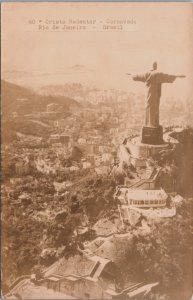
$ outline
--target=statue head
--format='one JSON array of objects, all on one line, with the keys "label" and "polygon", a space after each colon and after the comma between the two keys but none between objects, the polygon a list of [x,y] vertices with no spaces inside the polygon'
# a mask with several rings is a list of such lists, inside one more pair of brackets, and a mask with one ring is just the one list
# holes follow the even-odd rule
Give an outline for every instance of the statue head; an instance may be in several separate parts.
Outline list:
[{"label": "statue head", "polygon": [[154,62],[153,65],[153,70],[157,70],[157,62]]}]

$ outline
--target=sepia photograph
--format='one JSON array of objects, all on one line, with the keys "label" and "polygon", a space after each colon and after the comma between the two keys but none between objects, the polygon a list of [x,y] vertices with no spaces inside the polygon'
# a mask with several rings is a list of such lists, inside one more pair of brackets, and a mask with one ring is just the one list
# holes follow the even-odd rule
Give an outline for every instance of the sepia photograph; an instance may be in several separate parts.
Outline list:
[{"label": "sepia photograph", "polygon": [[192,300],[193,248],[192,233],[193,175],[193,3],[184,2],[7,2],[1,3],[1,227],[1,300],[52,299],[183,300]]}]

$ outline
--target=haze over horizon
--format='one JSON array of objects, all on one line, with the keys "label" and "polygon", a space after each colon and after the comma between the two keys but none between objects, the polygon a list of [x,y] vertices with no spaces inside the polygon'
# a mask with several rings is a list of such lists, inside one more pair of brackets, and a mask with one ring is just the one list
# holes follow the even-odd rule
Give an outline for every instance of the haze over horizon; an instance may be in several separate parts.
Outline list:
[{"label": "haze over horizon", "polygon": [[[190,3],[144,3],[123,3],[128,6],[128,10],[123,11],[121,3],[117,3],[116,8],[113,3],[85,3],[58,3],[25,3],[25,5],[18,3],[3,3],[2,8],[2,78],[20,85],[36,88],[47,85],[59,85],[74,82],[89,85],[93,85],[103,89],[110,89],[114,88],[136,93],[145,91],[144,84],[134,82],[124,73],[142,73],[150,70],[153,61],[157,61],[159,70],[173,75],[185,74],[187,79],[178,79],[172,84],[165,84],[163,90],[163,95],[186,98],[191,96],[192,88],[192,48],[191,31],[192,13]],[[126,19],[131,18],[136,20],[136,28],[126,32],[55,32],[32,30],[28,23],[28,19],[66,19],[70,16],[74,19]]]}]

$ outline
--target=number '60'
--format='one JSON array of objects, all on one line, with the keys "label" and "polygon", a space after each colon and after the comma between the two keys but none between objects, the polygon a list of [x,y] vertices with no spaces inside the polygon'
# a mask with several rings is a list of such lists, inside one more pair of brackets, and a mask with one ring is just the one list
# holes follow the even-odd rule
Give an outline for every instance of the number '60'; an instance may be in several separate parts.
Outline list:
[{"label": "number '60'", "polygon": [[29,24],[35,24],[35,19],[30,19],[29,22]]}]

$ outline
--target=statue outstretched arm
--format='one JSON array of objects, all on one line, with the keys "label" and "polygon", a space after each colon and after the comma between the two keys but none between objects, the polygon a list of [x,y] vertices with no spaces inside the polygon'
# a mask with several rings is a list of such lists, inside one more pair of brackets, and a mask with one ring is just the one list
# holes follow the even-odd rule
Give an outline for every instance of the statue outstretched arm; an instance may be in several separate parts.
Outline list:
[{"label": "statue outstretched arm", "polygon": [[186,76],[184,75],[176,75],[176,78],[186,78]]},{"label": "statue outstretched arm", "polygon": [[132,78],[134,81],[138,81],[145,82],[148,76],[147,74],[135,74],[137,75],[133,75]]},{"label": "statue outstretched arm", "polygon": [[159,74],[160,80],[160,82],[163,83],[172,83],[174,82],[176,78],[184,78],[187,76],[183,75],[172,75],[161,73]]}]

